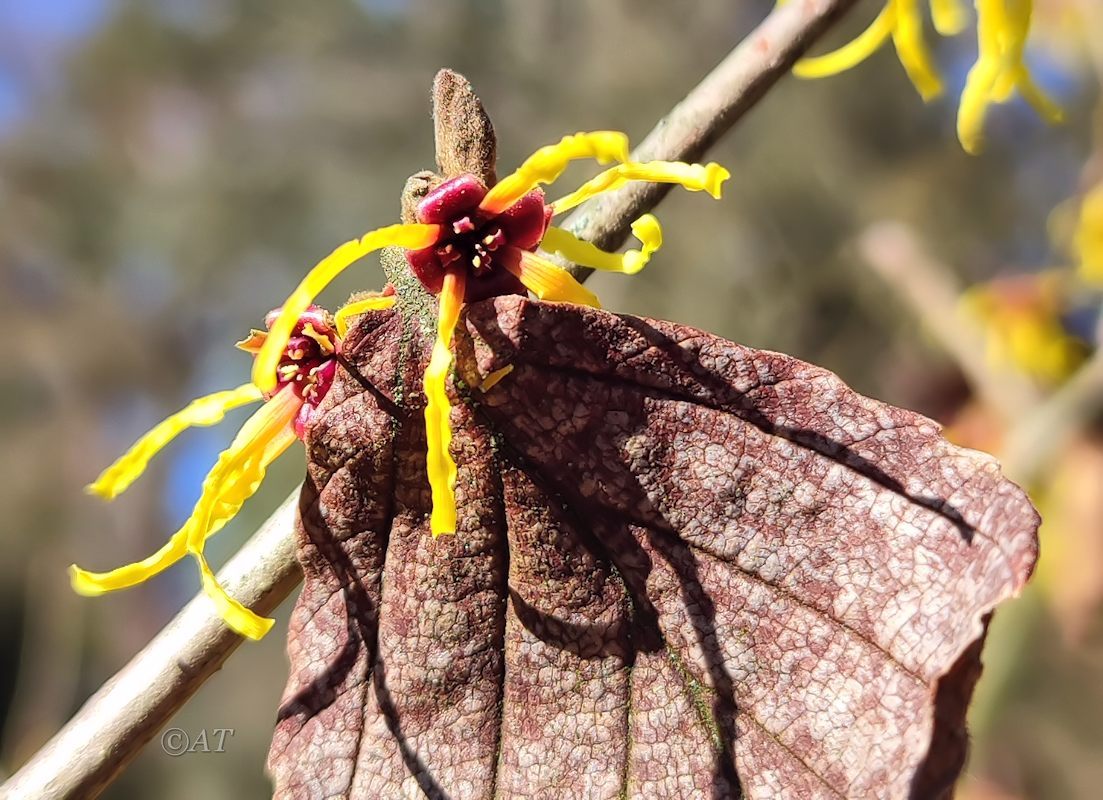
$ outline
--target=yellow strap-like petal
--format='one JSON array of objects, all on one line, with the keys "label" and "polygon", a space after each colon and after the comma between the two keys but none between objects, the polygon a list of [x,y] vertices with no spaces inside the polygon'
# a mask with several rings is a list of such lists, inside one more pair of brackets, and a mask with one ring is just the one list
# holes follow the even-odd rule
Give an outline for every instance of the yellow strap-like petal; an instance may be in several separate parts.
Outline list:
[{"label": "yellow strap-like petal", "polygon": [[162,449],[181,432],[189,427],[214,425],[223,419],[226,412],[237,407],[263,399],[262,393],[253,384],[246,384],[235,389],[217,392],[194,400],[183,409],[164,420],[142,437],[122,456],[100,474],[96,481],[86,487],[86,491],[108,500],[112,499],[124,491],[145,470],[153,456]]},{"label": "yellow strap-like petal", "polygon": [[890,2],[864,31],[849,43],[831,52],[819,56],[800,59],[794,67],[793,73],[797,77],[811,79],[826,77],[846,71],[863,62],[881,47],[890,37],[896,22],[894,5]]},{"label": "yellow strap-like petal", "polygon": [[222,528],[238,511],[245,500],[255,492],[264,476],[267,466],[296,439],[291,423],[301,403],[290,388],[286,388],[253,415],[208,474],[203,485],[203,494],[189,518],[162,548],[146,559],[103,573],[92,573],[73,565],[69,568],[73,589],[83,595],[93,596],[136,585],[156,575],[190,552],[198,556],[202,554],[204,542]]},{"label": "yellow strap-like petal", "polygon": [[990,60],[980,60],[970,69],[960,99],[957,120],[957,132],[960,143],[966,152],[974,155],[980,152],[983,146],[983,130],[992,88],[997,77],[998,65]]},{"label": "yellow strap-like petal", "polygon": [[238,633],[254,640],[259,640],[270,630],[274,623],[273,619],[259,616],[232,597],[228,593],[218,582],[203,553],[196,553],[195,556],[200,568],[203,591],[213,603],[218,614],[228,626]]},{"label": "yellow strap-like petal", "polygon": [[556,302],[567,302],[599,308],[600,304],[597,297],[583,286],[568,272],[552,262],[528,252],[517,251],[516,259],[507,258],[503,262],[510,271],[519,278],[523,285],[535,294],[539,299]]},{"label": "yellow strap-like petal", "polygon": [[438,332],[429,363],[424,374],[426,440],[427,444],[427,472],[431,490],[432,506],[429,529],[434,537],[455,532],[457,516],[455,490],[457,467],[450,453],[452,434],[450,423],[451,408],[446,389],[447,380],[452,362],[451,341],[463,303],[465,274],[461,268],[446,273],[440,295],[438,315]]},{"label": "yellow strap-like petal", "polygon": [[73,564],[69,569],[72,588],[78,593],[87,596],[97,596],[108,592],[130,587],[142,583],[175,563],[187,553],[186,543],[187,535],[186,528],[182,528],[154,554],[141,561],[129,564],[104,573],[95,573],[84,570]]},{"label": "yellow strap-like petal", "polygon": [[580,188],[553,203],[554,214],[558,214],[575,207],[594,196],[617,189],[631,181],[644,181],[679,185],[691,191],[706,191],[715,199],[720,199],[723,182],[730,177],[730,172],[716,162],[705,165],[680,162],[653,161],[645,163],[629,162],[610,168],[583,184]]},{"label": "yellow strap-like petal", "polygon": [[1016,85],[1020,94],[1045,121],[1051,124],[1060,124],[1066,119],[1063,109],[1055,103],[1039,89],[1025,67],[1020,67],[1016,76]]},{"label": "yellow strap-like petal", "polygon": [[204,481],[201,495],[192,513],[188,535],[188,548],[194,550],[201,549],[204,541],[238,512],[245,501],[256,491],[263,479],[268,465],[296,439],[292,423],[303,403],[291,386],[285,386],[245,423],[229,447],[221,453],[218,460]]},{"label": "yellow strap-like petal", "polygon": [[432,245],[440,236],[440,227],[436,225],[410,224],[398,224],[371,231],[359,239],[350,241],[338,247],[311,270],[285,302],[278,317],[271,326],[268,335],[254,364],[252,381],[265,392],[273,391],[277,382],[276,368],[298,319],[320,292],[347,267],[369,253],[387,246],[393,246],[408,249],[420,249]]},{"label": "yellow strap-like petal", "polygon": [[1007,102],[1017,90],[1023,97],[1047,122],[1056,123],[1064,119],[1063,111],[1041,92],[1033,80],[1024,62],[1024,54],[1033,8],[1033,0],[977,0],[978,59],[967,78],[960,102],[958,116],[958,135],[964,149],[972,154],[979,152],[983,144],[983,127],[988,104]]},{"label": "yellow strap-like petal", "polygon": [[930,5],[932,20],[936,31],[943,36],[953,36],[962,32],[968,23],[968,13],[962,0],[930,0]]},{"label": "yellow strap-like petal", "polygon": [[348,303],[339,309],[334,315],[335,325],[339,336],[343,338],[347,334],[350,318],[374,310],[385,310],[394,306],[396,299],[394,295],[369,297]]},{"label": "yellow strap-like petal", "polygon": [[480,208],[491,213],[498,213],[507,208],[538,185],[551,183],[562,173],[570,161],[589,158],[596,159],[600,164],[628,161],[628,140],[626,134],[609,131],[599,131],[565,136],[559,143],[542,147],[524,161],[516,171],[504,178],[491,189],[480,204]]},{"label": "yellow strap-like petal", "polygon": [[894,0],[897,20],[893,32],[893,39],[899,59],[910,79],[924,101],[930,101],[943,93],[943,85],[924,37],[922,20],[919,8],[919,0]]},{"label": "yellow strap-like petal", "polygon": [[[921,0],[889,0],[875,19],[860,35],[839,49],[820,56],[802,59],[794,66],[794,75],[803,78],[821,78],[843,72],[866,60],[891,37],[897,50],[898,57],[913,84],[925,101],[942,93],[942,84],[923,36],[923,25],[919,8]],[[932,0],[933,5],[938,5],[937,12],[932,5],[932,13],[938,14],[937,24],[948,30],[964,24],[963,11],[958,5],[958,0]]]},{"label": "yellow strap-like petal", "polygon": [[549,227],[540,246],[546,252],[557,253],[576,264],[601,270],[632,274],[639,272],[648,262],[651,256],[662,244],[662,231],[657,219],[650,213],[632,222],[632,231],[642,244],[641,250],[629,250],[622,254],[615,254],[602,250],[591,243],[579,239],[568,231],[555,227]]}]

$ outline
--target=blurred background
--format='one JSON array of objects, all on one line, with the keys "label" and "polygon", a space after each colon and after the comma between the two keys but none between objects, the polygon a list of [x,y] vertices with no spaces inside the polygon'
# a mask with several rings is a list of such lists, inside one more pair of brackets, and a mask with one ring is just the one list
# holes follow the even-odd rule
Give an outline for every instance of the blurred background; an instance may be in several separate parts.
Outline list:
[{"label": "blurred background", "polygon": [[[395,219],[404,178],[433,163],[428,91],[435,70],[450,65],[472,79],[498,129],[501,171],[567,132],[602,128],[623,129],[636,141],[770,10],[770,2],[623,0],[430,2],[426,0],[0,0],[0,308],[11,349],[0,381],[0,703],[0,779],[11,773],[193,596],[199,580],[190,560],[138,589],[90,601],[69,591],[67,564],[107,569],[151,553],[188,516],[204,474],[243,417],[183,435],[127,494],[109,506],[84,495],[81,488],[146,429],[194,396],[244,382],[250,358],[231,347],[335,244]],[[734,173],[723,203],[675,192],[660,208],[668,242],[651,266],[636,278],[598,276],[590,283],[610,309],[686,322],[754,346],[788,352],[832,369],[863,393],[932,415],[960,442],[1001,454],[1044,511],[1043,558],[1028,594],[996,615],[972,719],[973,752],[961,793],[968,798],[1095,798],[1103,782],[1103,433],[1097,424],[1103,231],[1103,123],[1099,92],[1103,39],[1097,0],[1038,0],[1028,60],[1039,83],[1066,109],[1067,124],[1049,128],[1021,100],[992,110],[985,154],[967,157],[954,138],[956,98],[977,50],[973,31],[933,43],[949,91],[925,106],[889,48],[848,74],[820,81],[785,80],[709,155]],[[261,798],[270,794],[263,761],[285,675],[286,603],[276,630],[262,642],[245,644],[176,719],[183,730],[233,728],[225,753],[169,757],[153,742],[104,798]],[[292,447],[242,514],[207,550],[220,564],[301,478],[302,450]],[[371,260],[353,269],[323,297],[332,308],[355,289],[380,287],[383,274]],[[865,26],[883,3],[863,2],[826,43],[841,43]]]}]

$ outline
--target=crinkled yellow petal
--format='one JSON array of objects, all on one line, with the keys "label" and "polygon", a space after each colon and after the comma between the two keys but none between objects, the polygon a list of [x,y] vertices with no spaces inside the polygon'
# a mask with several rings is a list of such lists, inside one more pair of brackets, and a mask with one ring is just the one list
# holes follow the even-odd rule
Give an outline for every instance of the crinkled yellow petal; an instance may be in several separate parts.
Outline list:
[{"label": "crinkled yellow petal", "polygon": [[254,640],[260,640],[273,626],[275,620],[258,615],[230,596],[223,586],[218,582],[203,553],[196,553],[195,556],[200,568],[203,592],[213,603],[218,614],[229,627],[239,634]]},{"label": "crinkled yellow petal", "polygon": [[568,272],[557,265],[532,253],[515,250],[516,258],[505,258],[503,262],[512,273],[518,277],[524,286],[535,294],[541,300],[573,303],[597,308],[601,307],[597,297],[583,286]]},{"label": "crinkled yellow petal", "polygon": [[893,39],[899,59],[910,79],[924,101],[929,101],[943,93],[943,84],[935,66],[932,55],[924,38],[923,25],[919,7],[919,0],[894,0],[896,11],[896,24],[893,30]]},{"label": "crinkled yellow petal", "polygon": [[440,295],[438,317],[438,332],[429,363],[424,374],[424,390],[426,397],[425,417],[427,449],[427,472],[431,490],[432,504],[429,529],[434,537],[455,532],[457,516],[455,490],[457,467],[450,453],[452,434],[450,423],[451,408],[446,389],[446,385],[452,362],[451,341],[463,303],[465,274],[461,268],[446,273]]},{"label": "crinkled yellow petal", "polygon": [[200,497],[193,511],[187,538],[189,550],[201,550],[203,542],[237,513],[246,500],[255,493],[265,475],[267,466],[296,439],[292,423],[303,403],[291,386],[285,386],[246,422],[229,447],[220,454],[218,460],[205,479]]},{"label": "crinkled yellow petal", "polygon": [[393,307],[396,299],[394,295],[369,297],[348,303],[339,309],[334,316],[336,328],[339,336],[343,338],[347,334],[350,318],[374,310],[384,310]]},{"label": "crinkled yellow petal", "polygon": [[[201,497],[189,518],[162,548],[146,559],[103,573],[91,573],[72,564],[70,568],[71,585],[78,593],[91,596],[136,585],[159,573],[189,553],[198,559],[202,570],[205,564],[202,553],[205,541],[223,527],[238,511],[245,500],[255,492],[263,478],[267,467],[296,439],[291,423],[302,403],[289,386],[278,393],[249,419],[205,479]],[[245,635],[258,639],[271,624],[247,611],[243,613],[231,598],[229,604],[213,595],[225,594],[211,575],[204,575],[204,589],[211,595],[229,625]]]},{"label": "crinkled yellow petal", "polygon": [[602,164],[613,162],[624,162],[628,160],[628,138],[624,133],[609,131],[598,131],[565,136],[559,143],[542,147],[525,160],[517,170],[500,181],[490,190],[480,204],[480,208],[490,213],[500,213],[538,185],[551,183],[562,173],[570,161],[591,158]]},{"label": "crinkled yellow petal", "polygon": [[189,427],[214,425],[223,419],[227,411],[263,399],[262,393],[251,383],[233,389],[214,393],[194,400],[183,409],[164,420],[142,437],[122,456],[101,473],[97,480],[85,488],[87,492],[111,500],[125,490],[145,470],[153,456],[162,449],[181,432]]},{"label": "crinkled yellow petal", "polygon": [[338,247],[311,270],[285,302],[278,317],[270,327],[269,333],[254,363],[253,382],[265,392],[273,391],[277,382],[276,368],[297,321],[318,294],[347,267],[369,253],[387,246],[393,246],[408,249],[420,249],[432,245],[440,235],[440,227],[436,225],[412,224],[397,224],[371,231],[359,239],[350,241]]},{"label": "crinkled yellow petal", "polygon": [[943,36],[953,36],[962,32],[968,23],[968,13],[962,0],[930,0],[930,5],[932,20],[936,31]]},{"label": "crinkled yellow petal", "polygon": [[622,254],[609,253],[588,242],[579,239],[569,232],[560,228],[549,227],[540,246],[545,252],[556,253],[576,264],[601,270],[632,274],[639,272],[648,262],[651,256],[662,244],[662,231],[657,219],[650,213],[632,222],[632,231],[642,244],[641,250],[629,250]]},{"label": "crinkled yellow petal", "polygon": [[831,76],[848,70],[867,59],[882,46],[891,37],[896,21],[896,15],[893,3],[890,2],[864,31],[849,43],[838,49],[820,56],[805,58],[798,61],[794,67],[793,74],[801,78],[811,79]]},{"label": "crinkled yellow petal", "polygon": [[608,169],[585,183],[577,190],[553,203],[554,214],[558,214],[573,208],[592,197],[618,188],[631,181],[644,181],[679,185],[691,191],[706,191],[715,199],[720,199],[723,182],[730,178],[730,172],[716,162],[705,165],[680,162],[653,161],[645,163],[629,162]]}]

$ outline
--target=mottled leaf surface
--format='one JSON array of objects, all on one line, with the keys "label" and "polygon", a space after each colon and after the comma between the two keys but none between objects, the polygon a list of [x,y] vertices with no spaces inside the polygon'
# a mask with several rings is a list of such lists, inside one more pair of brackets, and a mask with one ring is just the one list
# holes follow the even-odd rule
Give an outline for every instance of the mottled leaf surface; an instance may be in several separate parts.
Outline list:
[{"label": "mottled leaf surface", "polygon": [[[308,435],[309,474],[302,498],[299,540],[306,581],[291,622],[291,673],[268,762],[280,797],[621,798],[936,797],[948,790],[964,759],[966,705],[977,676],[987,614],[1026,582],[1036,557],[1037,514],[989,456],[950,445],[927,418],[858,395],[827,371],[780,354],[754,350],[672,323],[507,297],[470,305],[456,343],[458,372],[453,449],[458,465],[459,531],[434,540],[428,532],[420,376],[431,343],[395,311],[367,314],[345,342],[349,365],[326,400],[329,409]],[[502,378],[482,392],[485,377],[507,368]]]}]

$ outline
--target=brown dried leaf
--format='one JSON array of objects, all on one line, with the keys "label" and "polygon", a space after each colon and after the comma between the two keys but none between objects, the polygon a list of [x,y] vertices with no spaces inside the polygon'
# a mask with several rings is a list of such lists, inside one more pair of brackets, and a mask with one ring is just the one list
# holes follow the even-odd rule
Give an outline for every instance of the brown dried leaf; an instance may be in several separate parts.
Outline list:
[{"label": "brown dried leaf", "polygon": [[506,296],[470,306],[457,342],[459,373],[471,388],[499,369],[513,367],[499,382],[453,412],[460,518],[458,534],[433,540],[428,531],[419,378],[430,344],[395,311],[367,314],[347,342],[349,358],[371,390],[346,373],[327,399],[329,411],[311,432],[299,543],[307,581],[294,613],[289,644],[292,671],[269,759],[278,797],[400,797],[701,798],[752,797],[933,797],[949,789],[964,759],[964,713],[974,683],[987,614],[1024,585],[1035,561],[1037,516],[1022,492],[1001,477],[991,457],[950,445],[927,418],[856,395],[832,374],[783,355],[753,350],[680,325]]}]

